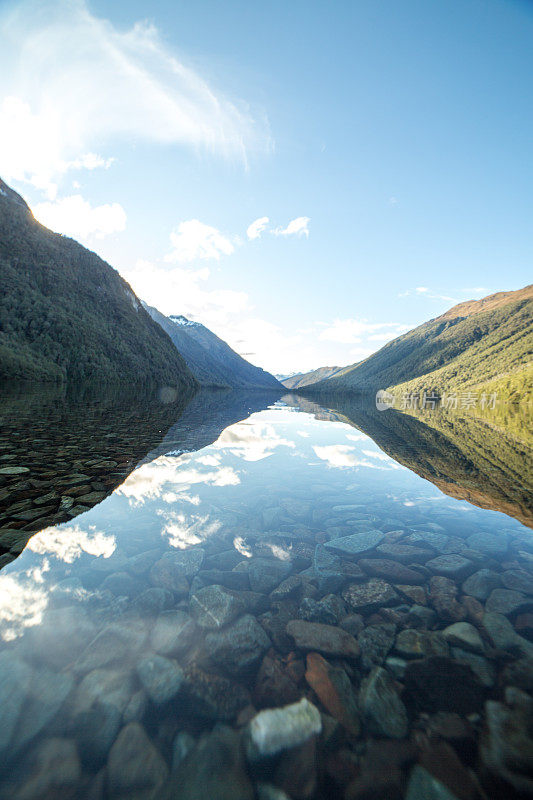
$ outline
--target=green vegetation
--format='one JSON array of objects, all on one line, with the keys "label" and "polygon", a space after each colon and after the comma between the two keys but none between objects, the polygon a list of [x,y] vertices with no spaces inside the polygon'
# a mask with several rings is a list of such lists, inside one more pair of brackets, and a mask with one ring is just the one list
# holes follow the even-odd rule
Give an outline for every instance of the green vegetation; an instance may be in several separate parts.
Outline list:
[{"label": "green vegetation", "polygon": [[533,285],[515,292],[500,293],[476,302],[465,303],[399,337],[362,362],[345,368],[330,378],[313,385],[308,390],[324,392],[351,391],[364,393],[386,388],[395,393],[433,391],[439,394],[470,390],[501,393],[501,399],[516,401],[531,399],[531,382],[533,343]]},{"label": "green vegetation", "polygon": [[53,233],[36,222],[23,199],[0,180],[0,276],[2,287],[0,302],[0,381],[17,380],[52,382],[88,380],[146,382],[178,386],[185,390],[197,386],[194,378],[166,334],[148,315],[128,284],[103,260],[71,239]]}]

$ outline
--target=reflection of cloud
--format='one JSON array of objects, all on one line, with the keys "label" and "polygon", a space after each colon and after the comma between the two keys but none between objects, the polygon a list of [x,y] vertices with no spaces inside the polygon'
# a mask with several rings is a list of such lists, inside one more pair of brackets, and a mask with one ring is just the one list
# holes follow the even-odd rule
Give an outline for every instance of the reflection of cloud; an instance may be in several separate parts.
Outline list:
[{"label": "reflection of cloud", "polygon": [[161,511],[157,513],[165,519],[165,523],[161,531],[161,535],[168,538],[168,542],[170,546],[180,549],[185,549],[193,545],[198,544],[215,534],[220,530],[222,523],[216,520],[209,521],[209,515],[189,515],[179,512],[163,512]]},{"label": "reflection of cloud", "polygon": [[304,438],[308,438],[310,436],[309,432],[305,431],[297,431],[297,433],[300,437]]},{"label": "reflection of cloud", "polygon": [[272,424],[264,422],[241,422],[226,429],[215,443],[213,447],[228,449],[232,454],[240,457],[246,461],[259,461],[273,454],[274,449],[281,446],[295,448],[295,443],[279,436]]},{"label": "reflection of cloud", "polygon": [[[329,445],[325,446],[314,446],[313,449],[316,455],[321,459],[327,462],[330,467],[338,468],[357,467],[363,467],[383,470],[396,469],[400,467],[385,455],[384,459],[391,462],[386,466],[378,464],[367,459],[361,459],[355,448],[348,445]],[[364,451],[364,455],[374,457],[379,461],[385,454],[377,454],[370,451]]]},{"label": "reflection of cloud", "polygon": [[22,634],[24,628],[35,626],[41,623],[44,611],[48,604],[48,593],[42,585],[44,581],[43,574],[50,568],[48,563],[45,559],[41,567],[28,569],[24,572],[3,574],[0,575],[0,637],[6,641],[13,640]]},{"label": "reflection of cloud", "polygon": [[347,434],[346,438],[354,442],[367,440],[370,438],[366,435],[362,434]]},{"label": "reflection of cloud", "polygon": [[92,525],[90,531],[86,531],[76,526],[50,527],[32,537],[28,544],[27,549],[40,554],[49,554],[66,563],[72,563],[84,553],[97,557],[102,556],[106,558],[110,557],[116,549],[116,541],[114,536],[96,530]]},{"label": "reflection of cloud", "polygon": [[133,504],[142,504],[147,500],[161,497],[172,491],[177,494],[177,500],[183,500],[187,502],[193,502],[187,492],[191,485],[198,484],[208,484],[214,486],[236,485],[240,483],[240,478],[233,468],[228,466],[218,466],[214,469],[202,472],[193,461],[191,454],[184,454],[179,457],[162,456],[151,462],[143,465],[133,472],[128,478],[115,492],[129,498]]},{"label": "reflection of cloud", "polygon": [[401,467],[397,462],[385,453],[366,450],[363,450],[363,453],[367,456],[387,463],[391,469],[400,469]]}]

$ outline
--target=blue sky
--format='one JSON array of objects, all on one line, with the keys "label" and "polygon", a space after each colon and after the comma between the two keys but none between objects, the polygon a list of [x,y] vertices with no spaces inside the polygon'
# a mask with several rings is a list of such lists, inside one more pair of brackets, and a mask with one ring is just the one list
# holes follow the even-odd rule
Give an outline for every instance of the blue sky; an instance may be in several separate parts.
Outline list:
[{"label": "blue sky", "polygon": [[129,280],[138,294],[165,313],[183,313],[208,325],[253,362],[279,374],[357,361],[403,331],[442,312],[458,301],[520,287],[531,281],[533,75],[533,3],[519,0],[356,0],[349,2],[169,2],[24,1],[0,4],[0,174],[26,197],[36,216],[48,226],[73,236],[101,254]]}]

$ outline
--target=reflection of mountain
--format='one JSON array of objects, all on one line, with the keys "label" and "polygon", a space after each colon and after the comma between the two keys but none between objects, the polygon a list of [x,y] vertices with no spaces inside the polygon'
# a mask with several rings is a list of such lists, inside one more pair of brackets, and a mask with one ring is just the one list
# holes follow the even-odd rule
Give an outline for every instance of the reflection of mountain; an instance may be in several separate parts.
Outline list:
[{"label": "reflection of mountain", "polygon": [[274,392],[210,391],[206,389],[196,394],[176,424],[172,426],[160,444],[143,459],[144,464],[160,456],[174,452],[186,452],[199,450],[213,443],[227,427],[248,418],[251,414],[261,411],[280,398],[280,393]]},{"label": "reflection of mountain", "polygon": [[21,393],[2,398],[0,405],[0,550],[0,567],[19,552],[35,531],[73,518],[98,503],[121,483],[143,456],[160,441],[166,430],[181,416],[186,400],[181,397],[178,401],[170,390],[159,396],[137,391],[130,393],[121,388],[98,391],[93,387],[76,387],[75,392],[50,388],[31,393],[27,389]]},{"label": "reflection of mountain", "polygon": [[483,508],[499,511],[514,517],[524,524],[533,527],[533,510],[531,501],[533,490],[533,453],[525,424],[521,436],[515,419],[508,427],[500,416],[496,422],[454,412],[438,411],[427,411],[416,416],[392,410],[379,412],[364,398],[337,394],[330,397],[321,397],[324,406],[294,395],[286,396],[285,400],[322,419],[328,418],[353,425],[372,438],[384,452],[422,477],[432,482],[446,494],[465,500]]}]

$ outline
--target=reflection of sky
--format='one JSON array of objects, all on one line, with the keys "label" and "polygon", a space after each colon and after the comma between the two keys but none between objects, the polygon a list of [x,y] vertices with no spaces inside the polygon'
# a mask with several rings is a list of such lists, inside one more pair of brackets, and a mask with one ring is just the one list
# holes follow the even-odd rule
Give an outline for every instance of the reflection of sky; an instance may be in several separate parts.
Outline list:
[{"label": "reflection of sky", "polygon": [[[290,517],[289,499],[296,498],[327,519],[340,504],[360,504],[368,516],[387,506],[389,516],[409,526],[411,519],[435,519],[438,513],[461,526],[467,517],[488,530],[497,528],[523,530],[520,524],[495,512],[486,512],[442,494],[434,485],[394,462],[368,437],[344,422],[320,420],[311,415],[279,403],[225,429],[214,443],[196,452],[163,455],[135,470],[114,493],[96,507],[67,524],[49,528],[35,535],[19,558],[0,573],[0,637],[11,640],[26,628],[38,625],[49,604],[50,593],[74,580],[79,569],[100,569],[102,565],[116,563],[119,572],[127,558],[151,549],[185,548],[221,534],[230,534],[235,548],[245,557],[250,555],[246,539],[246,533],[280,529]],[[264,520],[264,510],[273,511],[271,527]],[[312,526],[311,516],[296,524]]]}]

